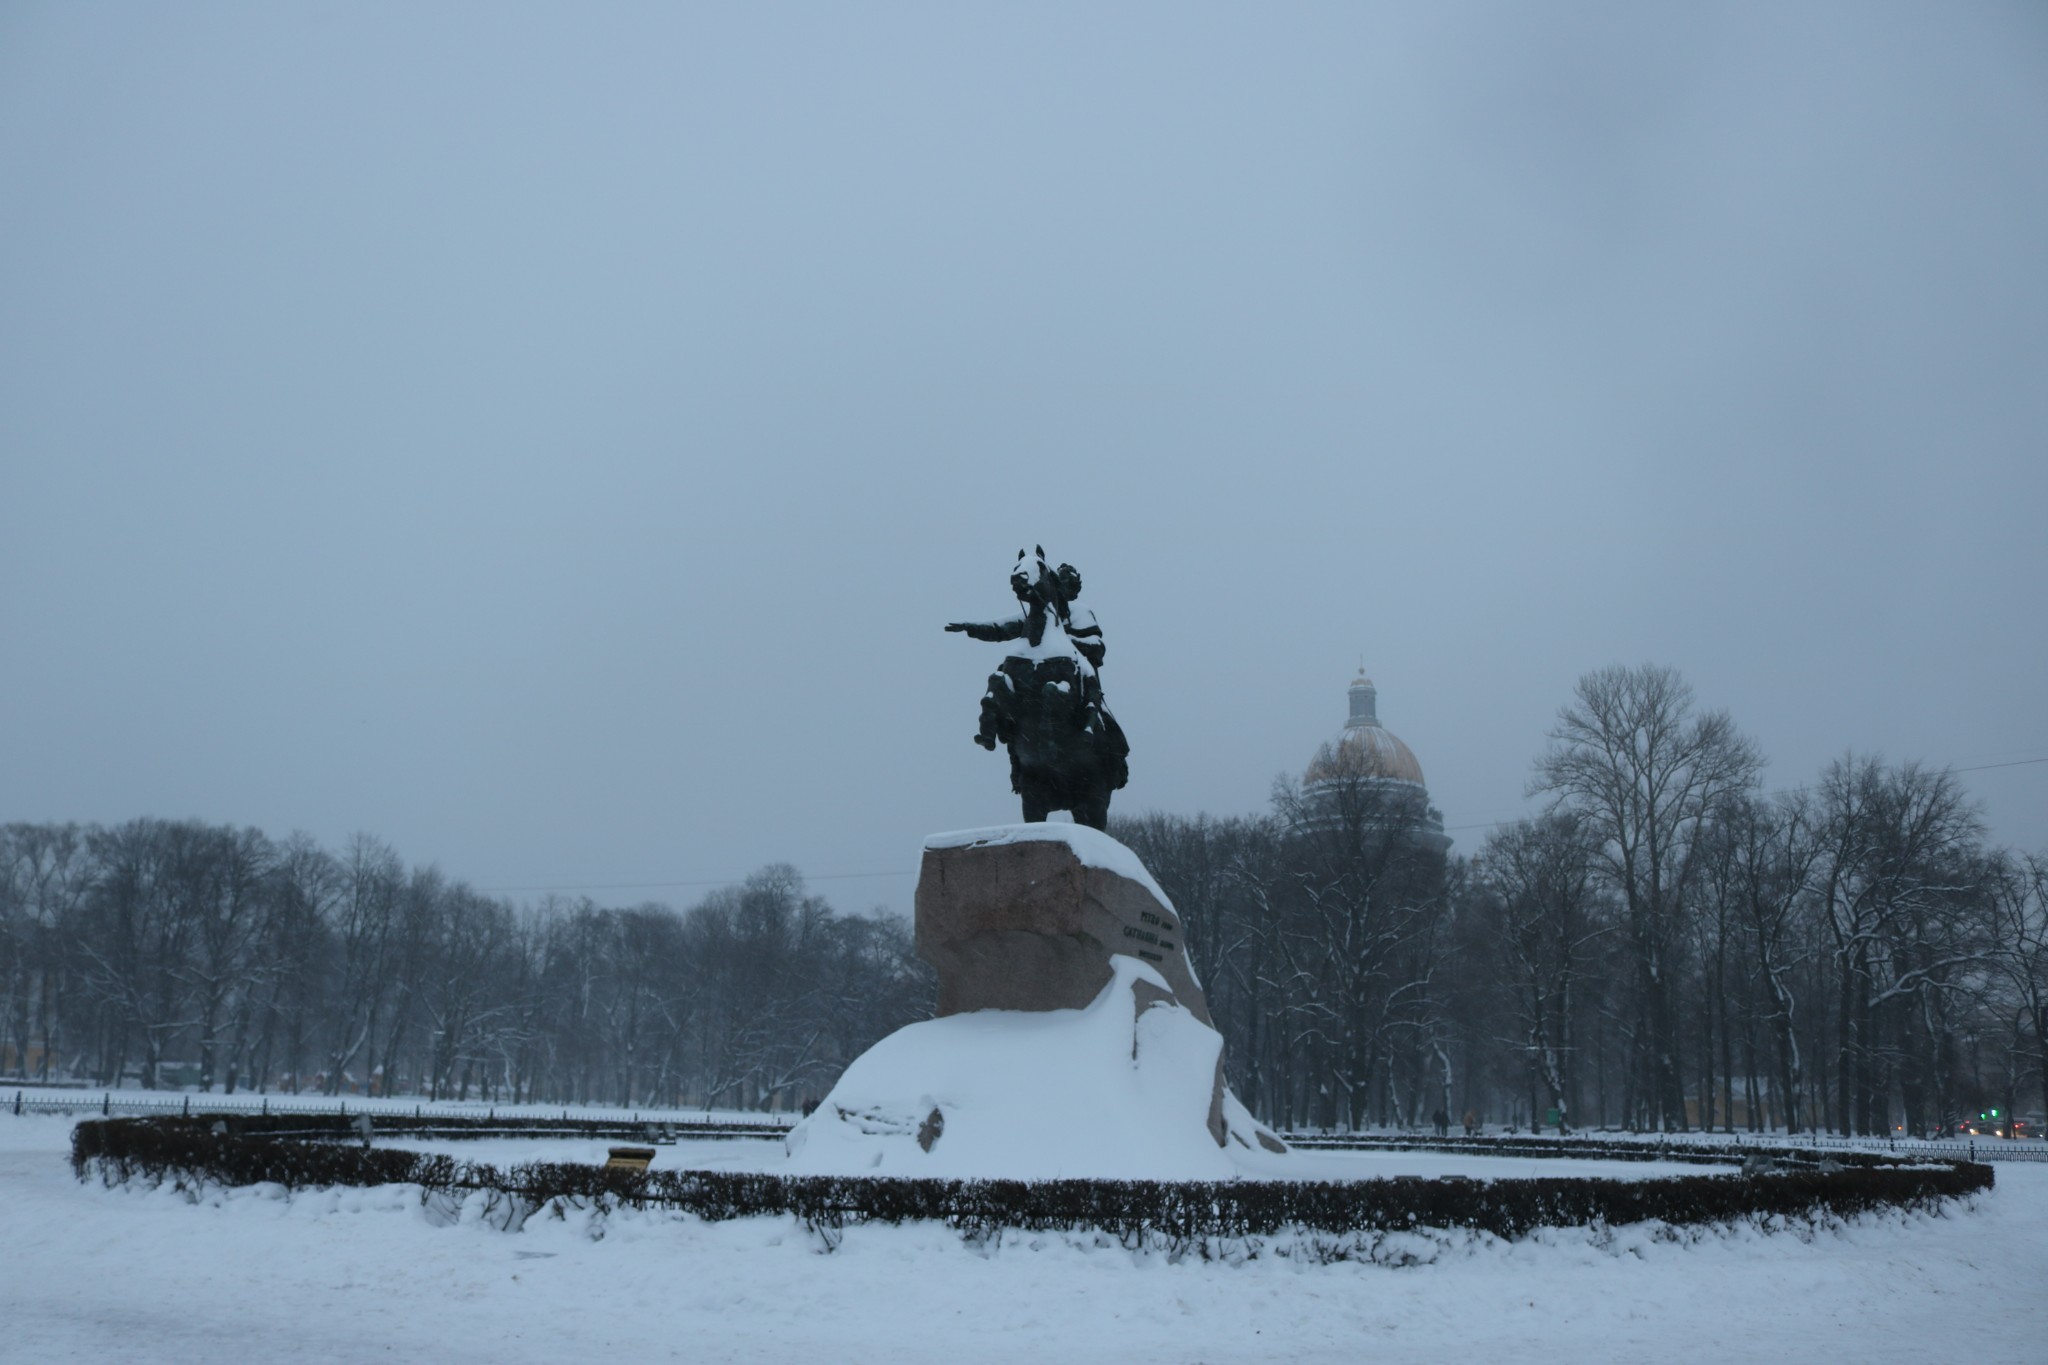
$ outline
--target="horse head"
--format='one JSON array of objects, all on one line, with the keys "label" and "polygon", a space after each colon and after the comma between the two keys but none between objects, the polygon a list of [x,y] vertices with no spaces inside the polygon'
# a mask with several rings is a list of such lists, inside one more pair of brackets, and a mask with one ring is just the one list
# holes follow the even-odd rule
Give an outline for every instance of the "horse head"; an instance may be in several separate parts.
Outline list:
[{"label": "horse head", "polygon": [[1027,606],[1052,604],[1057,591],[1057,584],[1052,572],[1046,564],[1042,548],[1038,546],[1032,554],[1020,549],[1010,574],[1010,584],[1015,595]]}]

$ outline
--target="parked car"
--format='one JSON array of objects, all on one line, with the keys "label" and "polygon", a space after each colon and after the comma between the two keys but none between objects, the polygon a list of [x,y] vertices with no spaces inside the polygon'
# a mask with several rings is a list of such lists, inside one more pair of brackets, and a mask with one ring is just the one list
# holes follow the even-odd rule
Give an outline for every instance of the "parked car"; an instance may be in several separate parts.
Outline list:
[{"label": "parked car", "polygon": [[2042,1130],[2038,1122],[1986,1111],[1978,1116],[1958,1121],[1957,1135],[1993,1138],[2037,1138]]}]

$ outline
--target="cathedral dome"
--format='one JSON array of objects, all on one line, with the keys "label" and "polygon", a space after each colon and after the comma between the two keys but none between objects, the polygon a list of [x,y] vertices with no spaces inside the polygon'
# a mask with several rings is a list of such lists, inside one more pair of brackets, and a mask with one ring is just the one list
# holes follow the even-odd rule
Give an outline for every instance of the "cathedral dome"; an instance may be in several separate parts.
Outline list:
[{"label": "cathedral dome", "polygon": [[1304,774],[1304,784],[1312,785],[1342,777],[1368,777],[1426,786],[1424,774],[1414,754],[1405,743],[1379,723],[1376,714],[1376,688],[1362,670],[1349,686],[1350,716],[1338,736],[1319,750]]}]

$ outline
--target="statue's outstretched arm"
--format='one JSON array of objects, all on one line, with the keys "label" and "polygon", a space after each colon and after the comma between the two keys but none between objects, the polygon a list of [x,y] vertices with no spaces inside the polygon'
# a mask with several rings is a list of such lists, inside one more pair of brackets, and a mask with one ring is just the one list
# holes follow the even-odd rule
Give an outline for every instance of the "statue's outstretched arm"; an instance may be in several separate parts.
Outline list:
[{"label": "statue's outstretched arm", "polygon": [[987,642],[1003,642],[1020,638],[1027,632],[1027,618],[1021,614],[1005,621],[990,623],[956,622],[946,624],[945,631],[966,633],[972,638]]}]

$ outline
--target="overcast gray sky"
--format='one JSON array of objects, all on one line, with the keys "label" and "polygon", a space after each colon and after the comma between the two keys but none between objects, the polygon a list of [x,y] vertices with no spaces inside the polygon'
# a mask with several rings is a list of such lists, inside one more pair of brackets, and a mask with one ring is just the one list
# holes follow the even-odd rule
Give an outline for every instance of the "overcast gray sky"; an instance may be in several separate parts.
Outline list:
[{"label": "overcast gray sky", "polygon": [[[1579,674],[1608,663],[1670,663],[1760,742],[1782,787],[1848,749],[1972,768],[2048,758],[2048,8],[1859,2],[1839,5],[63,5],[0,7],[0,820],[192,817],[340,840],[362,829],[477,885],[691,902],[705,882],[792,860],[843,908],[906,907],[923,834],[1016,819],[1005,763],[968,742],[995,648],[940,631],[945,620],[1003,613],[1007,563],[1028,542],[1079,565],[1110,645],[1104,686],[1134,746],[1122,810],[1250,812],[1337,727],[1361,656],[1464,849],[1523,810],[1528,765]],[[2048,847],[2048,763],[1965,773],[1999,841]]]}]

